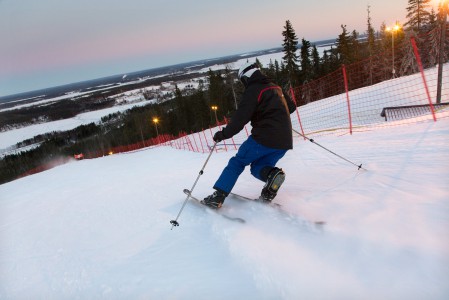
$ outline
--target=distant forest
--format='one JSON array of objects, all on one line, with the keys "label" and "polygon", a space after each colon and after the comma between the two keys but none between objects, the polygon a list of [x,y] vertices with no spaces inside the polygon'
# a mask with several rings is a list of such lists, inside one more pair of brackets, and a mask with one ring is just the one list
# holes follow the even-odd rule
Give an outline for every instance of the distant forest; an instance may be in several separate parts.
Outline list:
[{"label": "distant forest", "polygon": [[[230,117],[238,105],[238,100],[243,92],[243,86],[239,83],[234,70],[226,69],[218,71],[209,70],[205,80],[201,81],[197,89],[180,90],[177,86],[166,100],[156,104],[133,108],[124,112],[111,114],[102,118],[101,122],[81,126],[69,131],[48,133],[19,143],[18,147],[38,145],[30,150],[3,157],[0,161],[0,184],[13,180],[30,170],[59,159],[69,157],[79,153],[99,152],[107,153],[110,148],[138,143],[162,134],[178,135],[182,132],[196,132],[216,124],[215,112],[219,120]],[[260,65],[264,73],[287,91],[289,87],[296,87],[327,75],[341,67],[378,55],[388,56],[392,49],[392,38],[396,44],[396,55],[398,62],[398,76],[408,75],[416,71],[409,53],[408,39],[414,35],[422,48],[428,54],[424,63],[426,67],[436,65],[441,54],[447,60],[449,34],[446,34],[441,53],[440,40],[442,31],[447,32],[447,7],[440,6],[436,13],[430,6],[430,0],[409,0],[406,8],[408,21],[404,24],[392,24],[390,28],[384,23],[377,32],[372,26],[369,5],[367,9],[367,27],[363,35],[354,30],[350,31],[346,25],[341,24],[341,33],[336,39],[336,44],[320,56],[316,46],[304,38],[299,42],[292,24],[287,20],[282,30],[283,42],[282,46],[284,55],[282,61],[273,61],[265,68]],[[72,117],[82,111],[95,110],[114,105],[106,97],[94,96],[88,99],[76,101],[61,101],[47,108],[46,117],[52,120]],[[28,109],[0,115],[1,119],[0,128],[31,121],[42,116],[41,108],[33,107]],[[160,120],[157,127],[151,122],[155,116]],[[377,81],[391,79],[389,75]],[[210,106],[217,106],[218,110],[212,111]]]}]

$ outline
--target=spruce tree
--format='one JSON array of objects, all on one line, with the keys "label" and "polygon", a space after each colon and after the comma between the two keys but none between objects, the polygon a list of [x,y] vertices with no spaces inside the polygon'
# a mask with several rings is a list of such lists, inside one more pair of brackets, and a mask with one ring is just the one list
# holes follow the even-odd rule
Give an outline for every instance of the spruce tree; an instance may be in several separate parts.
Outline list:
[{"label": "spruce tree", "polygon": [[330,50],[325,50],[322,57],[321,64],[321,70],[323,75],[327,74],[329,73],[331,69],[330,55]]},{"label": "spruce tree", "polygon": [[313,79],[315,79],[321,76],[321,62],[318,50],[317,49],[316,45],[313,45],[312,50],[311,56],[312,66],[312,73]]},{"label": "spruce tree", "polygon": [[432,8],[429,15],[429,24],[431,28],[433,28],[438,25],[438,18],[437,14],[436,14],[434,9]]},{"label": "spruce tree", "polygon": [[407,16],[408,21],[403,25],[409,29],[415,30],[418,32],[422,31],[424,25],[428,24],[430,21],[430,13],[425,9],[429,9],[430,4],[429,4],[431,0],[408,0],[407,12]]},{"label": "spruce tree", "polygon": [[443,74],[443,63],[448,60],[447,54],[449,51],[449,29],[447,25],[447,21],[449,12],[449,3],[446,1],[440,3],[439,8],[439,13],[438,18],[440,25],[440,32],[440,47],[438,51],[438,70],[437,89],[436,102],[441,103],[442,96]]},{"label": "spruce tree", "polygon": [[301,67],[300,76],[302,83],[309,82],[312,78],[312,63],[310,58],[311,54],[311,43],[303,38],[301,47],[300,52],[301,61],[300,63]]},{"label": "spruce tree", "polygon": [[353,61],[352,56],[353,58],[353,50],[351,46],[352,42],[351,36],[349,34],[346,28],[346,25],[341,25],[342,31],[342,32],[338,37],[336,41],[338,56],[339,54],[339,60],[340,64],[349,64]]},{"label": "spruce tree", "polygon": [[259,68],[259,69],[263,69],[263,65],[257,57],[255,62],[256,64]]},{"label": "spruce tree", "polygon": [[176,109],[175,110],[176,120],[176,124],[175,128],[178,130],[186,130],[190,128],[191,121],[191,117],[190,113],[191,113],[190,107],[187,102],[185,98],[180,90],[176,84],[175,89],[175,95],[174,100]]},{"label": "spruce tree", "polygon": [[[442,62],[446,62],[448,58],[449,34],[449,27],[445,23],[445,19],[444,17],[447,13],[445,7],[440,4],[439,7],[438,15],[432,10],[433,15],[431,19],[431,25],[432,29],[429,34],[428,38],[428,42],[429,52],[428,50],[429,58],[429,62],[432,66],[439,62],[440,52],[442,56]],[[442,38],[446,39],[442,42]]]},{"label": "spruce tree", "polygon": [[368,4],[367,13],[368,11],[367,26],[367,30],[366,35],[367,33],[367,38],[368,50],[369,56],[373,56],[376,52],[376,48],[375,39],[376,41],[375,35],[375,31],[373,27],[372,28],[370,12],[370,7]]},{"label": "spruce tree", "polygon": [[295,32],[290,21],[287,19],[282,36],[284,37],[283,44],[283,53],[284,51],[283,61],[287,75],[290,85],[297,85],[297,80],[296,80],[299,68],[298,67],[298,57],[296,52],[297,50],[298,40]]},{"label": "spruce tree", "polygon": [[410,39],[413,37],[418,45],[422,42],[416,33],[412,30],[407,30],[409,31],[405,31],[405,41],[402,45],[402,49],[403,55],[400,61],[401,63],[399,71],[400,76],[407,75],[415,73],[419,71],[419,69],[412,44]]},{"label": "spruce tree", "polygon": [[370,6],[368,5],[367,11],[368,15],[367,20],[367,49],[369,60],[369,62],[367,66],[366,65],[368,76],[368,84],[373,84],[373,78],[374,80],[373,71],[375,67],[373,57],[377,52],[375,33],[375,31],[373,27],[372,26],[370,12]]},{"label": "spruce tree", "polygon": [[235,86],[234,86],[236,79],[237,78],[233,75],[232,70],[230,66],[226,66],[224,73],[224,78],[226,86],[226,87],[230,87],[232,93],[232,97],[234,101],[235,110],[239,109],[238,108],[237,98]]},{"label": "spruce tree", "polygon": [[265,70],[265,74],[269,77],[274,80],[275,78],[275,67],[273,62],[271,58],[270,61],[266,69]]},{"label": "spruce tree", "polygon": [[275,59],[274,66],[275,73],[274,80],[279,84],[281,84],[281,79],[280,81],[281,75],[281,68],[278,61],[276,60]]},{"label": "spruce tree", "polygon": [[362,59],[361,46],[359,40],[359,33],[355,30],[353,30],[350,39],[351,59],[351,63]]}]

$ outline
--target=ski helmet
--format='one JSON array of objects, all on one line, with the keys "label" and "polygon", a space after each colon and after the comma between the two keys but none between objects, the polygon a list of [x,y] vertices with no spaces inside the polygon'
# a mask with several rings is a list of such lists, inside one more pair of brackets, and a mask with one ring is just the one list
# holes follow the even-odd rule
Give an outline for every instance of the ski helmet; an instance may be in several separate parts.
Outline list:
[{"label": "ski helmet", "polygon": [[245,77],[250,78],[253,73],[257,70],[259,70],[258,64],[254,63],[247,62],[241,66],[238,71],[238,77],[242,82],[243,77]]}]

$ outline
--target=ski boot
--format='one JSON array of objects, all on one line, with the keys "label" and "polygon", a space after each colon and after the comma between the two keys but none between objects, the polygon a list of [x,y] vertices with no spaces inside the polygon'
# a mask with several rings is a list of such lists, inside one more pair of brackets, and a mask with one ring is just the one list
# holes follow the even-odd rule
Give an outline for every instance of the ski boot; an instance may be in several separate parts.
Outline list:
[{"label": "ski boot", "polygon": [[209,207],[214,209],[218,209],[221,208],[224,201],[227,195],[227,194],[221,191],[217,190],[214,193],[208,196],[201,201],[202,203],[203,204]]},{"label": "ski boot", "polygon": [[285,174],[282,169],[276,167],[272,168],[268,176],[268,178],[259,198],[262,202],[270,202],[274,199],[277,194],[277,192],[281,186],[285,179]]}]

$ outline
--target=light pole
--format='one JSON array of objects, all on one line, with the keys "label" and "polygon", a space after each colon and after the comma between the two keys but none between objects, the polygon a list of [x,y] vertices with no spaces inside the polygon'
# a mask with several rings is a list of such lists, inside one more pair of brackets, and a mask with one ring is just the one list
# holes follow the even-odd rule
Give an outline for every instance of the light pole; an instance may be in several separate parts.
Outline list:
[{"label": "light pole", "polygon": [[395,26],[391,27],[387,27],[386,30],[387,31],[391,32],[392,36],[392,78],[394,78],[396,77],[395,70],[395,60],[394,43],[394,38],[395,34],[400,28],[400,27],[396,22]]},{"label": "light pole", "polygon": [[157,125],[159,121],[160,120],[156,117],[154,117],[153,120],[152,120],[155,125],[157,135],[158,143],[160,143],[158,131],[158,127]]},{"label": "light pole", "polygon": [[440,3],[440,14],[443,14],[440,17],[441,34],[440,39],[440,47],[438,56],[438,65],[437,92],[437,96],[436,103],[441,103],[442,83],[443,64],[444,62],[443,56],[445,47],[446,33],[447,16],[449,13],[449,0],[441,0]]},{"label": "light pole", "polygon": [[217,106],[211,106],[211,108],[214,112],[215,114],[216,124],[218,125],[219,124],[217,116],[217,112],[218,108]]}]

